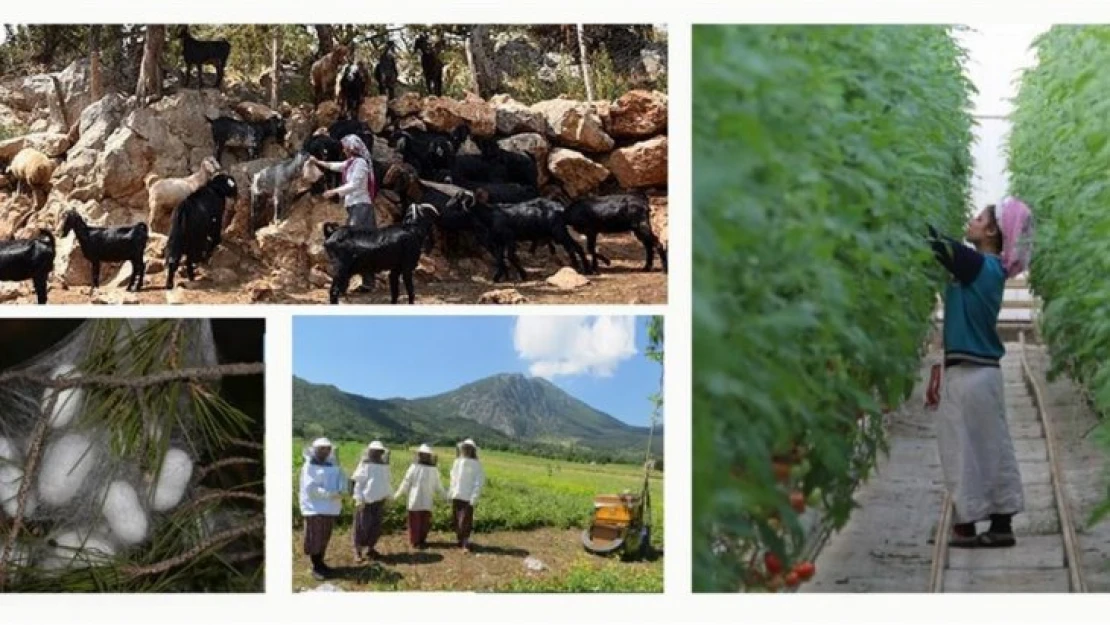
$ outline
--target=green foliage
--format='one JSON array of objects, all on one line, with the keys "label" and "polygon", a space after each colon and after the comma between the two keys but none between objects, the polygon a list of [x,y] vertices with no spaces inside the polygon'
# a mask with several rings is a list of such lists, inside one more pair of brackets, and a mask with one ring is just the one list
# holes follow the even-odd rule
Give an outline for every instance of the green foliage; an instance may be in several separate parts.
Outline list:
[{"label": "green foliage", "polygon": [[663,567],[629,569],[626,565],[616,564],[600,568],[593,567],[586,563],[580,563],[573,566],[565,575],[555,578],[522,578],[498,588],[498,592],[548,593],[553,592],[580,593],[596,592],[603,593],[658,593],[663,591]]},{"label": "green foliage", "polygon": [[[475,513],[475,531],[528,530],[544,527],[583,528],[588,524],[594,495],[627,489],[635,493],[642,486],[643,472],[639,466],[623,465],[594,465],[558,461],[483,448],[479,454],[488,479]],[[663,538],[663,477],[656,472],[651,483],[653,506],[653,544],[660,545]],[[353,474],[366,442],[337,442],[336,455],[347,476]],[[411,450],[386,442],[392,450],[390,464],[394,489],[399,485],[413,457]],[[293,516],[298,527],[301,522],[298,500],[300,469],[304,461],[302,453],[307,441],[294,439]],[[388,503],[384,526],[386,531],[402,531],[405,526],[405,500]],[[449,472],[455,453],[453,448],[437,448],[440,472],[445,489],[450,483]],[[433,530],[450,531],[450,505],[440,501],[433,513]],[[349,497],[345,501],[340,526],[350,525],[353,517],[353,500]]]},{"label": "green foliage", "polygon": [[[1013,129],[1009,141],[1009,166],[1013,191],[1033,208],[1038,227],[1030,273],[1031,290],[1042,300],[1041,331],[1052,353],[1053,376],[1065,371],[1090,391],[1094,407],[1101,415],[1110,411],[1110,361],[1105,357],[1110,346],[1110,325],[1105,321],[1110,313],[1110,259],[1103,244],[1110,229],[1110,213],[1105,209],[1110,199],[1110,124],[1106,121],[1110,103],[1110,77],[1104,69],[1110,60],[1110,26],[1055,26],[1035,41],[1039,63],[1024,73],[1012,116]],[[1107,433],[1099,438],[1110,451],[1110,427],[1102,425]]]},{"label": "green foliage", "polygon": [[772,471],[772,456],[801,452],[806,457],[792,481],[807,495],[820,488],[826,515],[836,526],[847,522],[856,480],[867,476],[885,442],[880,419],[858,419],[902,402],[914,386],[931,311],[941,276],[923,239],[927,222],[953,233],[962,222],[968,201],[972,120],[969,111],[970,84],[960,68],[964,54],[944,26],[700,26],[694,28],[694,282],[693,305],[694,353],[694,588],[703,592],[742,589],[746,556],[768,548],[790,562],[805,545],[804,533]]}]

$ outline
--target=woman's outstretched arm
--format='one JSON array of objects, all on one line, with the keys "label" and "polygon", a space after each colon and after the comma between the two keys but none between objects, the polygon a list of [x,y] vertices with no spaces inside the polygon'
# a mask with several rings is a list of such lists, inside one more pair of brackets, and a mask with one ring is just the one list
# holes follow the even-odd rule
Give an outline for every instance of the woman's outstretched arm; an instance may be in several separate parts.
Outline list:
[{"label": "woman's outstretched arm", "polygon": [[978,275],[984,262],[984,257],[980,252],[950,237],[941,235],[930,225],[928,240],[936,258],[961,284],[968,285],[972,283]]}]

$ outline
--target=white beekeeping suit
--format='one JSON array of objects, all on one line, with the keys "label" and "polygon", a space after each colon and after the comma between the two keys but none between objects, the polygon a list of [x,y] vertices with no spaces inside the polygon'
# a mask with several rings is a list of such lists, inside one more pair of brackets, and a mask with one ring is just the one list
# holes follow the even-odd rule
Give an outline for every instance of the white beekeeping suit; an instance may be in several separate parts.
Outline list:
[{"label": "white beekeeping suit", "polygon": [[[389,498],[392,494],[391,477],[390,467],[387,460],[384,464],[369,462],[368,452],[356,469],[351,478],[354,482],[353,497],[356,504],[373,503]],[[379,441],[374,441],[367,449],[367,451],[377,450],[386,451]]]},{"label": "white beekeeping suit", "polygon": [[[478,458],[469,458],[461,456],[454,460],[450,475],[450,490],[449,495],[451,499],[466,501],[472,505],[476,504],[479,495],[485,480],[484,470]],[[478,447],[469,439],[460,444],[460,446],[467,445],[473,446],[476,451]]]},{"label": "white beekeeping suit", "polygon": [[[393,498],[399,498],[405,494],[409,494],[407,506],[409,511],[432,511],[434,499],[437,494],[442,497],[447,497],[447,492],[443,486],[438,467],[414,462],[408,469]],[[431,448],[422,445],[419,453],[426,454],[432,454]]]}]

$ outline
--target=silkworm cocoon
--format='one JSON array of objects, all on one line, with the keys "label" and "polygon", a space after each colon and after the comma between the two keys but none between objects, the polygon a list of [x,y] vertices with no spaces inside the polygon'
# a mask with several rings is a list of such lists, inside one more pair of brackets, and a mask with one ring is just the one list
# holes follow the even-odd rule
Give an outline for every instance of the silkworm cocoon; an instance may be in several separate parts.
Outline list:
[{"label": "silkworm cocoon", "polygon": [[[0,437],[0,502],[5,513],[10,517],[14,517],[18,507],[18,493],[23,476],[22,462],[14,444],[6,438]],[[28,496],[24,510],[24,517],[32,515],[37,507],[37,498],[32,491]]]},{"label": "silkworm cocoon", "polygon": [[171,448],[166,453],[155,485],[152,504],[153,509],[157,511],[165,511],[173,508],[181,501],[192,473],[193,462],[185,452],[176,448]]},{"label": "silkworm cocoon", "polygon": [[139,543],[146,537],[148,526],[146,514],[142,507],[136,490],[128,482],[118,480],[112,482],[107,489],[102,508],[102,512],[114,536],[122,543],[128,545]]},{"label": "silkworm cocoon", "polygon": [[[81,411],[84,403],[84,391],[79,386],[58,390],[49,388],[44,391],[43,398],[43,409],[51,408],[50,426],[54,428],[60,428],[67,427]],[[71,377],[76,368],[73,364],[64,363],[57,366],[50,375],[55,379]],[[53,407],[49,406],[53,399]]]},{"label": "silkworm cocoon", "polygon": [[97,461],[98,451],[92,447],[88,438],[79,434],[69,433],[49,445],[43,455],[42,470],[39,476],[39,489],[41,501],[49,505],[61,505],[73,498],[82,486]]},{"label": "silkworm cocoon", "polygon": [[107,538],[94,534],[88,535],[87,531],[69,530],[56,535],[52,539],[55,545],[52,551],[42,564],[45,569],[56,570],[74,568],[86,568],[107,563],[115,556],[116,550],[114,546]]}]

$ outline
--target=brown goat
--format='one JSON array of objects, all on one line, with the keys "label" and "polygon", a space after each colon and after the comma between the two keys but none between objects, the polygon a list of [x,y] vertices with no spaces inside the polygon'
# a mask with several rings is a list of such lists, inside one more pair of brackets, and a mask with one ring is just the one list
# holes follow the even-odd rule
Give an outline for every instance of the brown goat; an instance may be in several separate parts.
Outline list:
[{"label": "brown goat", "polygon": [[311,77],[315,104],[334,98],[334,91],[339,69],[347,60],[349,51],[347,46],[341,44],[313,63],[311,67]]}]

